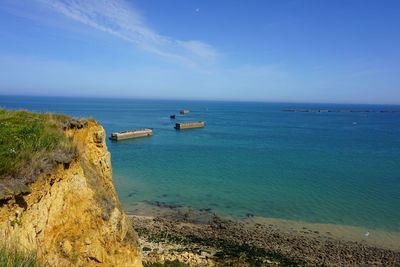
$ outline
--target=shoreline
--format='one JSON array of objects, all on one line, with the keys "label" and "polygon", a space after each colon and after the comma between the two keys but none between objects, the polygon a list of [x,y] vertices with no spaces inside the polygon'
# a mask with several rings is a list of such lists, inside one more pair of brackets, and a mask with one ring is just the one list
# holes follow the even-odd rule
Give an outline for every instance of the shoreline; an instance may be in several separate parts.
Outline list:
[{"label": "shoreline", "polygon": [[158,217],[176,220],[189,220],[196,224],[201,224],[208,223],[215,215],[224,220],[229,220],[238,222],[242,222],[246,224],[259,224],[272,226],[278,230],[285,232],[289,232],[300,235],[313,235],[328,238],[332,238],[344,241],[348,241],[357,242],[376,247],[393,250],[400,251],[400,232],[349,225],[328,223],[315,223],[270,217],[258,216],[250,214],[245,218],[229,216],[225,216],[218,213],[216,215],[211,209],[203,209],[197,210],[186,206],[169,204],[162,202],[142,202],[134,204],[135,209],[124,209],[127,214],[151,217]]},{"label": "shoreline", "polygon": [[273,225],[283,231],[291,232],[304,235],[314,234],[320,237],[338,239],[336,240],[355,242],[384,249],[394,250],[400,252],[400,232],[386,231],[384,230],[367,228],[359,226],[343,225],[339,224],[317,223],[311,223],[300,221],[256,216],[250,220],[254,223]]},{"label": "shoreline", "polygon": [[179,211],[174,214],[156,216],[127,213],[131,217],[142,242],[141,246],[144,262],[151,263],[160,263],[177,260],[191,266],[265,266],[288,265],[325,265],[329,266],[340,265],[354,265],[395,266],[400,264],[400,248],[386,248],[376,245],[372,242],[353,240],[351,236],[346,239],[342,239],[334,236],[335,232],[329,234],[321,231],[326,229],[324,225],[314,225],[322,232],[310,228],[308,224],[283,223],[278,219],[262,218],[256,217],[241,221],[224,219],[212,214],[202,221],[197,220],[199,216],[204,216],[204,212],[196,212],[192,210],[189,214]]}]

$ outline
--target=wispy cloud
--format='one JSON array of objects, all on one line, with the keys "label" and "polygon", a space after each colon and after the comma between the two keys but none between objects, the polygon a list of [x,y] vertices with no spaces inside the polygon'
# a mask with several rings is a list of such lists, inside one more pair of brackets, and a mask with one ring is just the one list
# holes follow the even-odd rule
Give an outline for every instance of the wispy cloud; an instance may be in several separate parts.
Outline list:
[{"label": "wispy cloud", "polygon": [[129,42],[142,49],[149,52],[171,60],[191,66],[196,66],[215,62],[219,56],[215,48],[208,44],[197,40],[180,40],[160,34],[149,27],[136,9],[129,3],[123,0],[87,0],[83,1],[79,0],[36,0],[40,3],[69,18]]}]

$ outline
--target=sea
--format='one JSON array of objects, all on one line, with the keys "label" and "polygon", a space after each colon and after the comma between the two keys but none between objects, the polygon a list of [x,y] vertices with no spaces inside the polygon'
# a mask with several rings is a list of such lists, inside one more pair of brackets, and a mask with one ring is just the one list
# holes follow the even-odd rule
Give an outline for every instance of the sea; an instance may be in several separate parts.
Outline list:
[{"label": "sea", "polygon": [[[94,118],[102,124],[108,136],[113,132],[141,128],[153,128],[154,136],[118,142],[107,140],[107,145],[111,154],[114,182],[123,207],[128,212],[134,212],[147,205],[170,207],[185,207],[240,219],[254,216],[310,223],[341,225],[360,227],[364,229],[394,232],[400,232],[400,112],[379,112],[383,111],[400,111],[400,106],[331,104],[205,101],[115,99],[0,96],[0,107],[11,109],[26,109],[31,111],[64,113],[79,118]],[[205,128],[178,131],[174,129],[175,122],[205,121]],[[369,110],[371,112],[284,112],[285,109]],[[179,109],[189,109],[190,114],[179,115]],[[176,113],[176,120],[169,118]]]}]

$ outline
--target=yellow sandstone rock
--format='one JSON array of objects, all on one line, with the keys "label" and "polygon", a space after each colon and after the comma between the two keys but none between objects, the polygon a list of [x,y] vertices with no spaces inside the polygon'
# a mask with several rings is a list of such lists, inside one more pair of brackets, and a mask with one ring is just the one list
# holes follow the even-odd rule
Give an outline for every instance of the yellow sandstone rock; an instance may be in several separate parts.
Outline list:
[{"label": "yellow sandstone rock", "polygon": [[69,130],[66,134],[71,137],[78,148],[79,157],[69,164],[59,164],[48,174],[40,176],[31,186],[31,193],[17,196],[4,203],[0,203],[0,240],[12,243],[18,243],[21,248],[28,250],[37,251],[39,259],[46,266],[142,266],[140,256],[138,252],[138,238],[127,217],[122,211],[113,184],[110,156],[106,146],[104,129],[94,121],[89,121],[87,127]]}]

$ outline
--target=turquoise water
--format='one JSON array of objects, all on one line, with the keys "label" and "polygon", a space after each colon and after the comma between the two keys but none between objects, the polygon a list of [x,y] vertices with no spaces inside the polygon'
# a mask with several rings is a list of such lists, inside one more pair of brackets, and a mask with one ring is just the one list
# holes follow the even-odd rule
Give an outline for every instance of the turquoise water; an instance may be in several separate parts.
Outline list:
[{"label": "turquoise water", "polygon": [[[342,224],[396,231],[400,231],[400,113],[292,113],[280,111],[286,108],[311,108],[399,110],[399,106],[261,103],[138,100],[8,97],[0,96],[0,106],[11,108],[25,108],[31,110],[61,112],[79,117],[94,117],[104,126],[108,134],[115,131],[146,127],[154,128],[154,137],[121,142],[107,142],[111,154],[116,187],[124,207],[128,210],[134,207],[134,203],[159,201],[170,204],[187,206],[197,209],[209,209],[219,214],[241,217],[251,214],[269,217],[312,222]],[[207,124],[204,129],[177,131],[173,129],[174,122],[168,117],[182,108],[190,109],[191,113],[184,116],[177,115],[177,121],[204,120]]]}]

